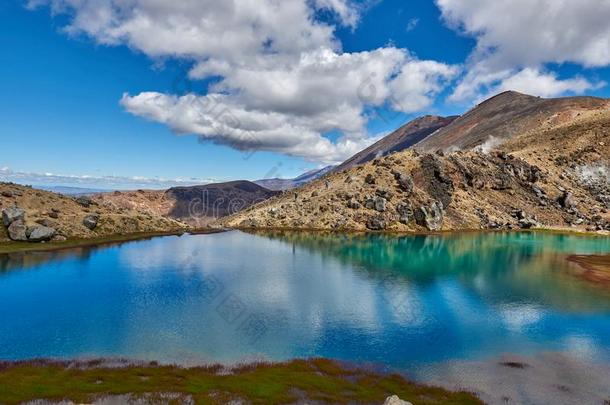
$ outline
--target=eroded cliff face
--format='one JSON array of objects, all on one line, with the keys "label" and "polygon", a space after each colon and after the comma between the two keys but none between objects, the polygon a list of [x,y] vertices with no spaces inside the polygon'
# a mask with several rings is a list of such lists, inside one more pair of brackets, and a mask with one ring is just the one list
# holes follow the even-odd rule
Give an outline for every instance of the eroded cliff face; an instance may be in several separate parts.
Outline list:
[{"label": "eroded cliff face", "polygon": [[610,230],[610,181],[610,110],[596,108],[590,111],[578,113],[553,125],[517,133],[493,147],[482,143],[469,150],[427,153],[411,149],[393,154],[338,173],[333,173],[300,188],[273,198],[218,222],[219,226],[251,228],[281,228],[394,231],[435,231],[479,229],[565,228],[593,231]]}]

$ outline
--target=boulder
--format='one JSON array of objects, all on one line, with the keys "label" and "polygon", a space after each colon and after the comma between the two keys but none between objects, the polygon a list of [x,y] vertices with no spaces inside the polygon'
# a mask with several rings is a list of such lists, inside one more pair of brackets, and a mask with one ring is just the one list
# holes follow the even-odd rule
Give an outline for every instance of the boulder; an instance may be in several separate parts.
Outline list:
[{"label": "boulder", "polygon": [[558,197],[557,201],[561,206],[562,208],[566,209],[570,209],[575,207],[576,205],[574,198],[571,192],[567,191],[565,191]]},{"label": "boulder", "polygon": [[366,225],[368,229],[373,230],[381,230],[385,229],[387,225],[384,219],[380,216],[377,216],[369,218]]},{"label": "boulder", "polygon": [[20,220],[25,220],[25,211],[17,206],[13,206],[5,209],[2,212],[2,217],[4,226],[8,226],[15,221]]},{"label": "boulder", "polygon": [[8,233],[10,239],[16,241],[28,241],[27,234],[27,228],[24,223],[22,219],[19,219],[11,222],[7,229]]},{"label": "boulder", "polygon": [[412,180],[411,176],[404,174],[399,173],[395,177],[401,190],[408,194],[412,193],[414,186],[413,180]]},{"label": "boulder", "polygon": [[438,231],[442,229],[443,221],[443,203],[435,201],[428,206],[422,206],[416,211],[415,216],[416,223],[421,226],[425,226],[428,230],[433,231]]},{"label": "boulder", "polygon": [[519,220],[519,226],[523,229],[529,229],[537,227],[539,225],[535,219],[533,218],[526,218],[528,217]]},{"label": "boulder", "polygon": [[93,204],[93,200],[90,197],[86,196],[80,196],[75,199],[76,203],[86,208]]},{"label": "boulder", "polygon": [[54,236],[57,231],[53,228],[44,226],[33,226],[35,227],[28,228],[27,231],[28,240],[34,242],[38,242],[50,240]]},{"label": "boulder", "polygon": [[399,222],[403,223],[404,224],[408,224],[413,216],[413,212],[411,204],[409,201],[405,201],[407,202],[401,202],[397,204],[396,209],[396,210],[399,215]]},{"label": "boulder", "polygon": [[347,206],[348,208],[352,209],[356,209],[360,208],[360,203],[354,198],[352,198],[348,201]]},{"label": "boulder", "polygon": [[393,198],[393,194],[391,191],[384,187],[383,187],[376,189],[376,195],[377,195],[386,199],[387,200],[391,200],[392,196]]},{"label": "boulder", "polygon": [[14,197],[13,196],[13,192],[12,192],[8,190],[5,190],[0,193],[3,197],[10,198]]},{"label": "boulder", "polygon": [[412,403],[405,401],[401,399],[396,395],[392,395],[392,396],[386,398],[385,403],[384,401],[383,405],[412,405]]},{"label": "boulder", "polygon": [[377,196],[377,197],[374,198],[374,209],[379,212],[383,212],[386,211],[386,204],[387,200],[385,198]]},{"label": "boulder", "polygon": [[94,230],[97,226],[99,220],[98,216],[94,215],[87,215],[83,220],[83,225],[89,229]]}]

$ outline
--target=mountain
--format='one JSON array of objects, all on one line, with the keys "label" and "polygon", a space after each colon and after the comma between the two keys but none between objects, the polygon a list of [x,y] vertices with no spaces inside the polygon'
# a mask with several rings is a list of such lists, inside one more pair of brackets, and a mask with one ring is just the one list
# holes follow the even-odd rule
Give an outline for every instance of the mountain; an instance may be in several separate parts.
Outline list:
[{"label": "mountain", "polygon": [[249,181],[234,181],[225,183],[218,183],[198,186],[170,188],[165,192],[166,196],[174,201],[174,204],[167,216],[184,220],[188,222],[196,222],[202,224],[214,219],[235,213],[278,194],[278,192],[270,190]]},{"label": "mountain", "polygon": [[109,192],[112,190],[102,189],[96,189],[76,187],[64,186],[35,185],[34,188],[52,192],[69,196],[74,196],[89,195],[97,193],[105,192]]},{"label": "mountain", "polygon": [[233,181],[224,183],[216,183],[195,186],[175,187],[164,191],[154,190],[118,191],[93,195],[93,198],[101,204],[119,209],[126,209],[175,219],[195,227],[201,227],[221,217],[235,213],[240,210],[267,199],[280,192],[270,190],[248,181]]},{"label": "mountain", "polygon": [[427,115],[413,120],[398,129],[350,158],[337,167],[334,171],[341,171],[386,155],[406,149],[425,139],[440,129],[445,127],[450,124],[457,118],[456,116],[446,117]]},{"label": "mountain", "polygon": [[516,135],[523,134],[527,132],[537,132],[552,128],[572,121],[581,113],[601,108],[607,105],[607,100],[591,97],[573,97],[545,99],[507,90],[481,103],[471,110],[448,125],[419,142],[414,148],[424,151],[468,149],[483,145],[497,144]]},{"label": "mountain", "polygon": [[338,230],[435,231],[475,229],[560,228],[579,230],[610,230],[610,100],[587,97],[543,99],[508,91],[487,100],[410,148],[340,171],[334,171],[287,194],[275,196],[262,203],[219,221],[215,225],[261,229],[268,228]]},{"label": "mountain", "polygon": [[327,166],[320,169],[315,169],[307,172],[293,179],[281,179],[277,178],[269,179],[265,179],[254,181],[254,183],[271,190],[280,191],[292,189],[319,178],[334,169],[336,167],[331,165],[332,166]]}]

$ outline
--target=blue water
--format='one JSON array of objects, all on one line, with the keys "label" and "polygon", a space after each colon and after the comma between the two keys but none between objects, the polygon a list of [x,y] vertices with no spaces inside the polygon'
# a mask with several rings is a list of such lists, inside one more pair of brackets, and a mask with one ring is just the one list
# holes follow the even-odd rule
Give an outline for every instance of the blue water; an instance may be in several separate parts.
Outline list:
[{"label": "blue water", "polygon": [[610,239],[528,233],[404,237],[297,233],[249,234],[235,231],[221,234],[159,238],[114,246],[55,252],[0,256],[0,359],[63,358],[110,356],[184,363],[207,361],[227,362],[317,356],[380,364],[399,369],[449,360],[485,359],[504,353],[532,354],[556,350],[596,361],[610,361],[610,292],[574,277],[575,267],[566,261],[566,255],[610,253]]}]

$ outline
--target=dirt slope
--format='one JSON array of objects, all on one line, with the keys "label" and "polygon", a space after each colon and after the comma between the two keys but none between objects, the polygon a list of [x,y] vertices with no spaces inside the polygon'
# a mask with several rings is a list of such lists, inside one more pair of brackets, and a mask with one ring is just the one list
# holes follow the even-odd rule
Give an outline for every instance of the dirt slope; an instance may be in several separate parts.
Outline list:
[{"label": "dirt slope", "polygon": [[[466,115],[426,139],[423,143],[428,147],[450,147],[454,141],[460,146],[476,146],[486,139],[482,134],[496,134],[507,141],[491,151],[467,150],[441,154],[423,153],[412,149],[390,155],[338,173],[333,173],[293,191],[273,198],[221,221],[217,225],[237,227],[415,231],[433,230],[542,228],[567,228],[585,230],[610,229],[610,108],[607,100],[584,98],[561,99],[548,101],[514,93],[506,93],[480,105],[480,109]],[[451,127],[456,131],[439,135]],[[473,115],[479,117],[475,125]]]}]

